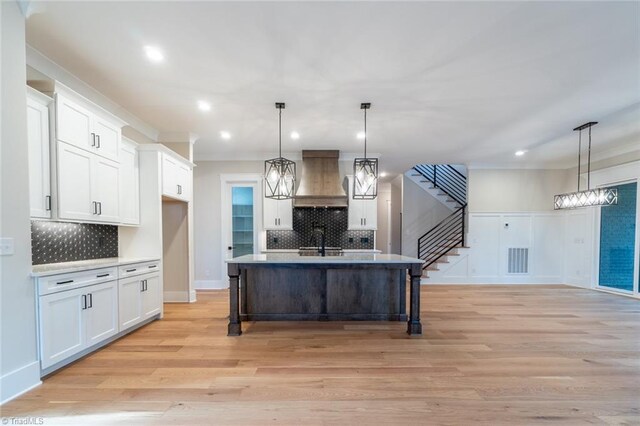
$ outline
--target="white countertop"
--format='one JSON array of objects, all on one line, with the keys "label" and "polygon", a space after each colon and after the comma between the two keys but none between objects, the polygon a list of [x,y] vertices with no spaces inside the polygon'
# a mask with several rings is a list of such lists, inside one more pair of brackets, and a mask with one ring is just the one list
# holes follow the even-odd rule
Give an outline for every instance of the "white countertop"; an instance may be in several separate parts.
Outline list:
[{"label": "white countertop", "polygon": [[159,258],[131,258],[115,257],[113,258],[93,259],[89,260],[68,262],[46,264],[36,265],[32,266],[32,277],[41,277],[76,272],[98,268],[118,266],[144,262],[159,261]]},{"label": "white countertop", "polygon": [[343,263],[369,264],[384,263],[390,264],[397,263],[415,263],[424,264],[423,260],[415,258],[393,254],[363,253],[346,253],[342,256],[301,256],[296,253],[265,253],[263,254],[250,254],[227,260],[226,263],[251,263],[255,264],[286,263],[309,264],[328,263],[342,264]]}]

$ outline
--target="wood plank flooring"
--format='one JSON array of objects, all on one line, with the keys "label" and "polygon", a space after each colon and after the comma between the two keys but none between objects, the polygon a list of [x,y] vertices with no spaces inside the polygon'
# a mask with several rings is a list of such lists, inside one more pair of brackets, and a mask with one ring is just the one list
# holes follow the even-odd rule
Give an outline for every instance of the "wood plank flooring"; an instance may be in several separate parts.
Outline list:
[{"label": "wood plank flooring", "polygon": [[226,337],[228,295],[226,291],[200,292],[196,304],[166,304],[164,317],[46,379],[43,385],[0,408],[2,417],[42,417],[45,424],[106,425],[110,424],[135,425],[389,424],[514,425],[543,424],[640,424],[640,300],[564,286],[430,286],[422,288],[423,337],[407,337],[405,323],[345,322],[277,322],[245,323],[242,337]]}]

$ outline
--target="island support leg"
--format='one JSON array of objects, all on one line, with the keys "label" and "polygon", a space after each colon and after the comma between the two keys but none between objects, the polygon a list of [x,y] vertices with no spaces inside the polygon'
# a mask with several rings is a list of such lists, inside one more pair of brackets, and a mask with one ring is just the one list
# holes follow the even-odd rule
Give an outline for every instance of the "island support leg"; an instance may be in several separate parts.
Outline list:
[{"label": "island support leg", "polygon": [[408,323],[407,332],[410,335],[422,335],[422,326],[420,320],[420,283],[422,272],[421,264],[420,265],[412,266],[409,271],[410,279],[410,315]]},{"label": "island support leg", "polygon": [[228,273],[230,284],[229,288],[230,304],[230,308],[228,330],[228,336],[239,336],[242,334],[240,317],[239,312],[239,290],[240,272],[237,264],[230,264],[228,266]]}]

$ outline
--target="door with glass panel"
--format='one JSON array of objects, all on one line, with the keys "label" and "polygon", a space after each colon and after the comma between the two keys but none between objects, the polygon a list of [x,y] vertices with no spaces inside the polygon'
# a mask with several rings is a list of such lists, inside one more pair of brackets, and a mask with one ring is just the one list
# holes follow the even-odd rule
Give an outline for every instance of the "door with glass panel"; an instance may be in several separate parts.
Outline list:
[{"label": "door with glass panel", "polygon": [[232,241],[231,243],[232,257],[236,257],[254,253],[254,188],[251,186],[233,186],[231,189],[232,208],[231,221]]},{"label": "door with glass panel", "polygon": [[617,205],[602,207],[600,211],[599,275],[598,280],[598,286],[625,292],[638,292],[638,281],[636,243],[637,197],[638,187],[636,182],[611,186],[618,190],[618,201]]}]

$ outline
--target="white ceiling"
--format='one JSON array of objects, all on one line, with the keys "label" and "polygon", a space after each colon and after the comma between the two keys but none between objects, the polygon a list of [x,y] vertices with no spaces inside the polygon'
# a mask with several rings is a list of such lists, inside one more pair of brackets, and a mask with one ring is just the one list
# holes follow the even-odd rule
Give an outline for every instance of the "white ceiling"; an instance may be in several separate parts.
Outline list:
[{"label": "white ceiling", "polygon": [[[283,151],[330,148],[355,153],[363,148],[355,136],[362,128],[361,101],[373,102],[369,115],[369,151],[381,154],[382,169],[397,173],[415,163],[442,162],[532,167],[566,167],[574,164],[578,138],[570,129],[591,119],[602,123],[593,129],[595,155],[614,148],[618,153],[640,148],[640,2],[572,2],[411,2],[407,3],[319,2],[44,2],[27,21],[27,39],[29,44],[158,130],[193,132],[200,136],[195,146],[196,159],[263,158],[274,156],[277,146],[277,112],[273,102],[285,101]],[[164,64],[151,64],[144,55],[143,45],[159,45],[167,56]],[[195,105],[200,98],[212,102],[212,111],[203,114]],[[513,154],[516,149],[529,149],[528,155],[516,159]],[[298,141],[289,140],[288,133],[294,129],[302,135]],[[232,133],[231,141],[220,140],[221,129]]]}]

